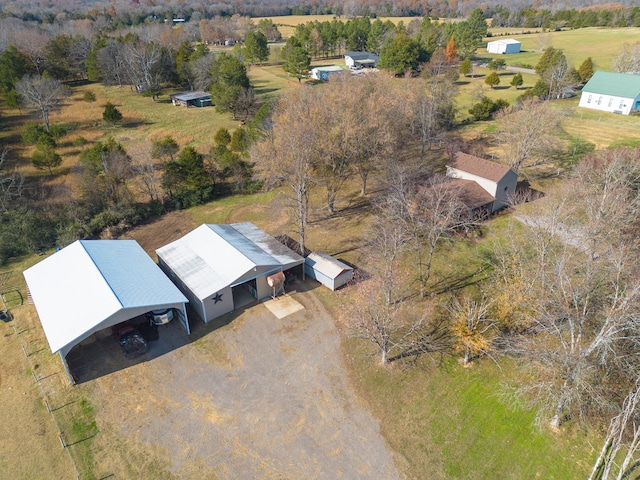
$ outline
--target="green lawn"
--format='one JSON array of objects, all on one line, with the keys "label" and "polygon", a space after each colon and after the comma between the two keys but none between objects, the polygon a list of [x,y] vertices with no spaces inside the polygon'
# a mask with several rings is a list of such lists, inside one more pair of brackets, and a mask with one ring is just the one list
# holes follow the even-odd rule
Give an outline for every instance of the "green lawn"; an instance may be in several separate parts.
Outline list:
[{"label": "green lawn", "polygon": [[[624,43],[637,43],[640,33],[640,28],[634,27],[622,28],[590,27],[578,29],[545,33],[541,35],[549,35],[551,39],[551,46],[563,50],[569,62],[577,68],[587,57],[592,57],[595,70],[609,70],[611,66],[611,59],[621,48]],[[487,54],[486,50],[479,49],[478,58],[504,58],[509,66],[519,63],[523,63],[535,66],[541,54],[538,33],[531,34],[515,34],[508,37],[522,42],[521,53],[505,55]],[[485,38],[486,42],[504,37],[493,37]],[[504,30],[516,32],[525,29],[504,29]]]}]

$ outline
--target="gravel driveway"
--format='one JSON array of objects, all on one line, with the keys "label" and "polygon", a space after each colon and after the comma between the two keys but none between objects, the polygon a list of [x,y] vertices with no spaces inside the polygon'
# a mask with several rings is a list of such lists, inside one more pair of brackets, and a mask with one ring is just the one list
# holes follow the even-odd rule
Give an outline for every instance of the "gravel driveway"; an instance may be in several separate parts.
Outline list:
[{"label": "gravel driveway", "polygon": [[[295,299],[304,305],[304,309],[279,320],[262,304],[254,304],[227,325],[149,360],[92,380],[95,411],[104,452],[96,455],[96,462],[109,462],[109,449],[120,441],[146,456],[146,472],[152,471],[150,452],[157,458],[162,470],[177,478],[270,479],[393,479],[400,478],[379,431],[378,422],[357,402],[341,362],[339,339],[332,319],[311,292],[295,293]],[[111,466],[114,476],[123,478],[134,473],[140,478],[148,474],[129,466]],[[195,328],[204,328],[199,320],[191,320]]]}]

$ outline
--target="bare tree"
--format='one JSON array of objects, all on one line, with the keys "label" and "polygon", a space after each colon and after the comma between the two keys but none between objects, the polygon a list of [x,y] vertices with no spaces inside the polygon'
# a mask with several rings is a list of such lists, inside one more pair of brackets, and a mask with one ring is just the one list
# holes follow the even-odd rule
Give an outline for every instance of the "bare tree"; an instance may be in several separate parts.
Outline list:
[{"label": "bare tree", "polygon": [[8,211],[14,199],[22,196],[24,184],[24,177],[15,172],[11,173],[7,172],[7,163],[10,150],[5,145],[0,153],[0,211],[4,212]]},{"label": "bare tree", "polygon": [[517,106],[499,112],[497,116],[501,121],[501,127],[496,135],[498,141],[502,146],[511,169],[518,173],[531,159],[543,157],[557,150],[559,146],[557,138],[560,128],[561,113],[557,110],[552,108],[549,103],[533,99],[527,99]]},{"label": "bare tree", "polygon": [[614,72],[636,73],[640,73],[640,41],[632,44],[624,43],[620,51],[612,60],[612,68]]},{"label": "bare tree", "polygon": [[160,162],[152,157],[153,145],[148,141],[144,143],[130,147],[128,152],[131,159],[130,167],[133,174],[139,182],[140,189],[148,196],[151,202],[156,202],[160,201],[162,193],[162,170]]},{"label": "bare tree", "polygon": [[18,30],[14,35],[13,43],[16,47],[27,56],[33,65],[37,75],[43,75],[46,61],[46,48],[51,36],[40,29],[32,28]]},{"label": "bare tree", "polygon": [[410,207],[406,210],[404,217],[409,226],[415,245],[415,250],[419,272],[419,280],[421,296],[425,296],[428,283],[430,279],[435,251],[441,240],[459,231],[463,231],[472,227],[475,222],[474,215],[462,200],[461,187],[452,185],[451,179],[441,174],[436,174],[431,177],[422,185],[411,199]]},{"label": "bare tree", "polygon": [[538,43],[539,51],[542,52],[552,45],[552,41],[553,39],[551,34],[547,32],[548,33],[538,33],[536,37],[537,43]]},{"label": "bare tree", "polygon": [[407,103],[410,107],[411,125],[418,130],[421,143],[421,153],[425,154],[425,148],[431,149],[434,141],[438,140],[445,132],[450,122],[449,116],[454,114],[453,100],[456,90],[453,82],[444,75],[435,75],[426,80],[419,79],[417,86],[412,79],[412,87],[406,90],[411,93]]},{"label": "bare tree", "polygon": [[22,100],[26,105],[40,114],[45,125],[46,130],[49,131],[50,124],[49,119],[51,113],[57,110],[64,99],[69,96],[70,92],[60,81],[49,77],[33,75],[23,77],[16,85],[16,89]]},{"label": "bare tree", "polygon": [[[568,417],[586,418],[590,415],[601,415],[618,395],[627,378],[637,378],[640,368],[634,354],[639,348],[640,324],[637,312],[640,305],[640,280],[636,258],[639,246],[635,234],[640,203],[637,187],[639,158],[637,152],[627,151],[626,156],[614,151],[595,156],[578,169],[572,182],[564,184],[561,191],[538,203],[539,221],[531,224],[529,243],[521,237],[520,255],[511,255],[505,262],[515,274],[506,276],[507,281],[519,277],[527,278],[521,285],[526,285],[517,300],[529,318],[512,339],[512,348],[523,358],[528,380],[519,388],[539,405],[541,414],[549,416],[551,425],[557,427]],[[618,378],[615,384],[607,382],[607,378]]]},{"label": "bare tree", "polygon": [[618,413],[610,422],[609,428],[602,447],[588,480],[620,480],[629,479],[635,470],[639,469],[638,452],[640,445],[640,384],[637,380],[635,385],[624,400]]},{"label": "bare tree", "polygon": [[319,114],[317,98],[318,91],[311,89],[299,89],[289,92],[283,96],[274,108],[270,134],[263,137],[260,142],[253,145],[250,151],[251,158],[256,164],[259,176],[265,181],[268,186],[284,185],[289,194],[287,196],[292,213],[299,240],[300,253],[305,256],[305,242],[310,210],[309,202],[310,192],[314,184],[314,167],[322,153],[323,140],[313,122],[305,120],[312,119]]},{"label": "bare tree", "polygon": [[368,235],[367,258],[371,269],[376,268],[375,278],[360,285],[357,298],[352,305],[353,328],[357,335],[371,342],[378,348],[381,364],[387,364],[392,353],[401,352],[407,347],[407,342],[419,327],[421,322],[403,322],[402,309],[406,293],[400,268],[401,257],[407,246],[407,233],[403,224],[383,210],[381,210]]}]

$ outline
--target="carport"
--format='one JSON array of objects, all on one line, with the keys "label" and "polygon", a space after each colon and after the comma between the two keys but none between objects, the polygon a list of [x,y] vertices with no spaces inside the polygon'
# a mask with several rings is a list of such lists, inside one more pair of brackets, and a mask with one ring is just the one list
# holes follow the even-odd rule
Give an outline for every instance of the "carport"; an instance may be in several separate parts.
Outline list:
[{"label": "carport", "polygon": [[157,250],[159,265],[191,302],[193,308],[205,323],[234,309],[245,303],[247,299],[262,299],[271,295],[272,290],[267,281],[268,276],[278,272],[285,272],[297,268],[301,270],[303,258],[250,222],[225,225],[204,224],[177,240]]},{"label": "carport", "polygon": [[177,318],[189,335],[190,331],[185,306],[187,300],[140,246],[133,240],[78,240],[23,272],[25,278],[52,353],[59,353],[70,381],[74,381],[66,361],[67,354],[78,344],[96,333],[155,309],[174,308],[177,313]]}]

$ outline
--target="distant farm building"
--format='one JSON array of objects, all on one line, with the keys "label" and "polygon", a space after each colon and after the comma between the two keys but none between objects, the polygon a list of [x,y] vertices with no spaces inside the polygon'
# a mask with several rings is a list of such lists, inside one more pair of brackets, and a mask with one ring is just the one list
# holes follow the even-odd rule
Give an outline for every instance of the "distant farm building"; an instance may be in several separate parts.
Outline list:
[{"label": "distant farm building", "polygon": [[332,290],[336,290],[350,281],[353,277],[353,268],[346,264],[324,253],[314,252],[306,256],[304,266],[305,272],[308,276],[318,281]]},{"label": "distant farm building", "polygon": [[460,187],[462,200],[470,209],[482,209],[492,213],[508,205],[510,199],[515,192],[517,185],[517,174],[509,167],[464,153],[459,152],[455,155],[454,160],[447,165],[447,176],[453,178],[453,185]]},{"label": "distant farm building", "polygon": [[491,41],[487,43],[487,53],[504,54],[508,54],[519,53],[521,48],[521,42],[513,39],[503,39],[499,40]]},{"label": "distant farm building", "polygon": [[253,224],[247,222],[238,224],[224,225],[204,224],[177,240],[157,250],[158,261],[161,268],[192,303],[193,308],[203,320],[207,322],[254,300],[269,297],[272,293],[272,288],[268,283],[267,277],[279,272],[286,272],[293,269],[301,270],[303,258]]},{"label": "distant farm building", "polygon": [[73,382],[65,357],[81,342],[86,343],[101,336],[111,336],[111,327],[157,309],[173,309],[186,332],[190,332],[185,307],[187,299],[166,276],[135,240],[81,240],[73,243],[24,271],[24,276],[52,353],[59,353],[71,382]]},{"label": "distant farm building", "polygon": [[203,107],[212,105],[211,95],[209,93],[202,91],[195,91],[193,92],[184,92],[170,95],[170,98],[174,106],[197,107]]},{"label": "distant farm building", "polygon": [[329,80],[330,76],[334,75],[338,75],[344,72],[343,68],[339,66],[326,66],[324,67],[316,67],[311,70],[311,78],[318,80],[325,81]]},{"label": "distant farm building", "polygon": [[360,52],[350,51],[345,54],[345,65],[351,69],[368,68],[376,68],[379,57],[376,54],[368,52]]},{"label": "distant farm building", "polygon": [[628,115],[632,111],[640,111],[640,75],[636,74],[597,71],[586,84],[582,90],[579,107],[589,108],[606,112]]}]

